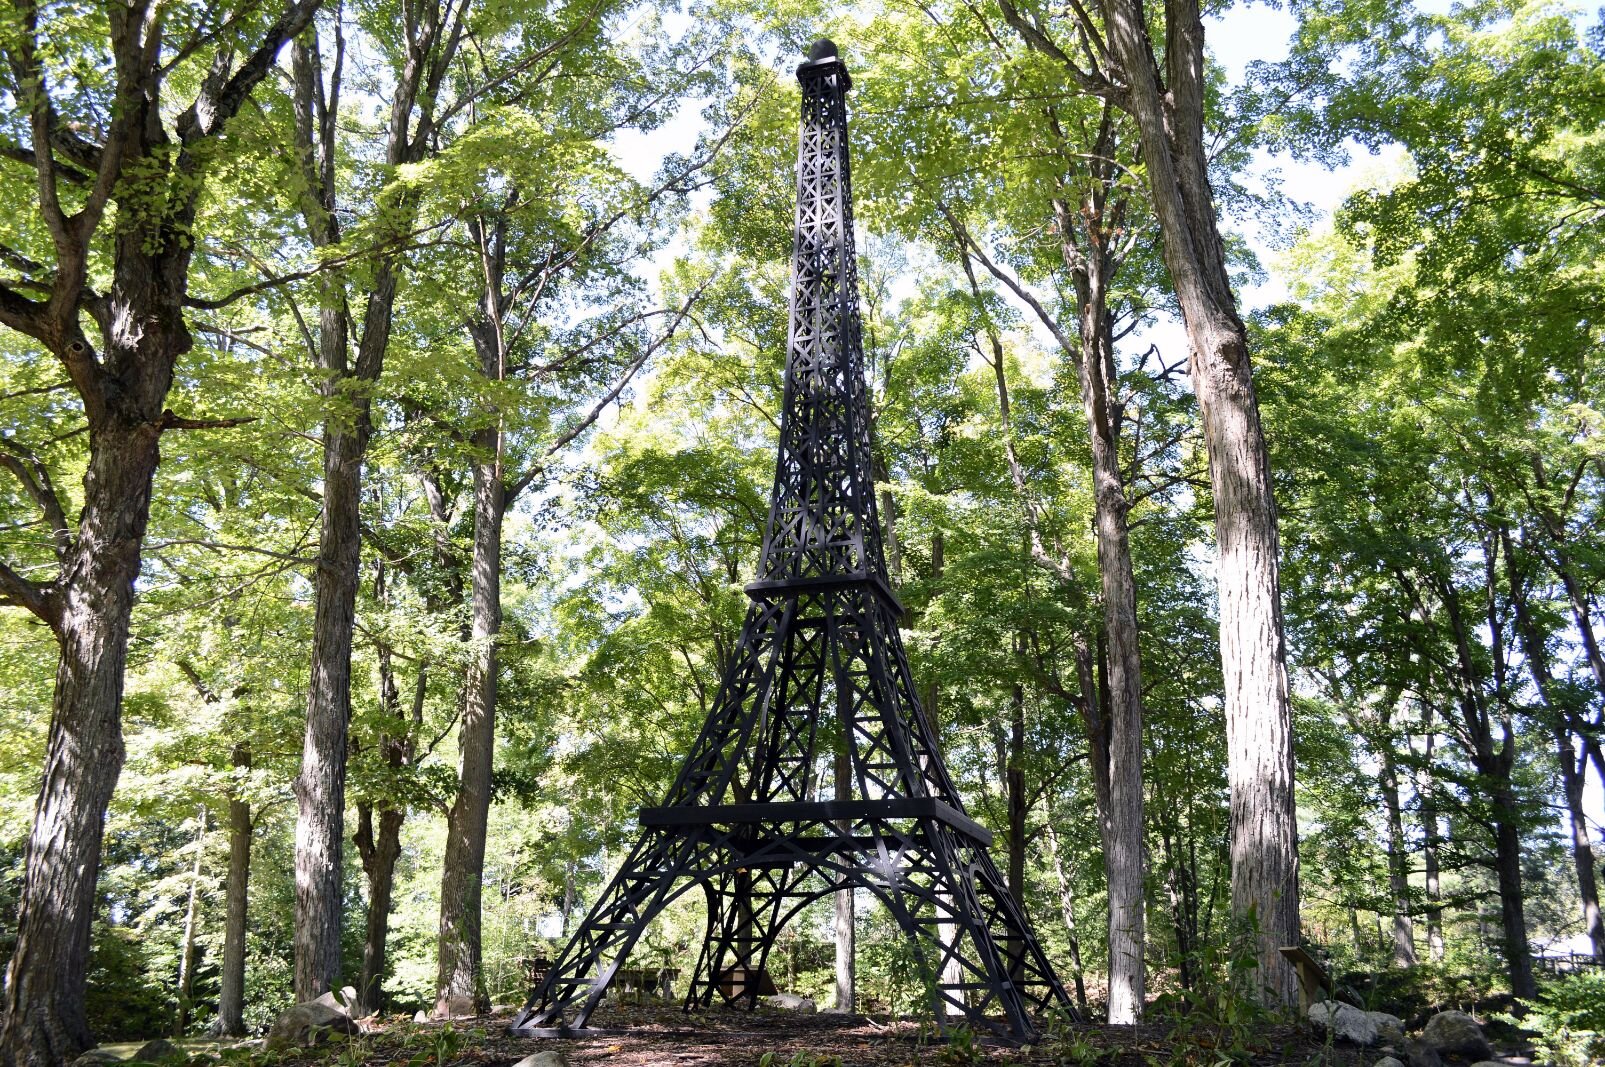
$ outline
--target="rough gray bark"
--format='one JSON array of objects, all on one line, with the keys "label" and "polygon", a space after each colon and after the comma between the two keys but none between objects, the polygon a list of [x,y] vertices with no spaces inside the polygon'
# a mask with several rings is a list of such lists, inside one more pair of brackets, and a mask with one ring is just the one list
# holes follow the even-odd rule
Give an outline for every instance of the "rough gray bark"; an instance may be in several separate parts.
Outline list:
[{"label": "rough gray bark", "polygon": [[[509,495],[504,470],[505,437],[499,412],[487,412],[489,423],[475,433],[473,539],[470,569],[471,633],[463,718],[460,726],[458,792],[448,813],[446,848],[442,873],[438,953],[436,1015],[451,1016],[454,999],[470,998],[479,1010],[488,1010],[489,999],[482,971],[481,890],[491,797],[499,671],[498,647],[502,618],[500,595],[503,526]],[[469,329],[485,381],[504,382],[508,372],[502,280],[506,270],[506,215],[489,225],[476,219],[469,225],[480,251],[484,287],[479,309]]]},{"label": "rough gray bark", "polygon": [[[394,304],[403,263],[392,249],[376,255],[364,305],[354,361],[349,352],[350,303],[341,284],[326,279],[315,355],[330,408],[323,425],[323,506],[315,581],[315,604],[307,716],[300,773],[297,777],[295,971],[295,999],[310,1000],[339,985],[345,783],[350,705],[351,661],[361,549],[360,505],[363,468],[371,433],[371,385],[380,378],[393,320]],[[297,151],[307,184],[302,210],[313,246],[326,247],[338,240],[335,143],[343,62],[343,36],[335,29],[335,54],[326,73],[317,34],[307,34],[294,47],[294,103]],[[425,2],[408,9],[401,46],[404,56],[390,99],[385,160],[392,167],[422,160],[433,144],[435,96],[461,36],[461,7],[451,25],[443,25],[441,4]],[[411,191],[397,198],[385,220],[397,244],[409,237],[418,197]]]},{"label": "rough gray bark", "polygon": [[1590,938],[1594,958],[1605,963],[1605,926],[1602,922],[1592,840],[1583,802],[1587,755],[1580,758],[1572,739],[1576,724],[1567,707],[1560,703],[1549,664],[1549,649],[1531,613],[1525,582],[1518,570],[1509,531],[1501,530],[1501,541],[1504,551],[1508,582],[1517,630],[1529,669],[1548,717],[1562,779],[1562,790],[1567,806],[1574,862],[1585,929]]},{"label": "rough gray bark", "polygon": [[173,1032],[173,1037],[183,1037],[188,1029],[193,999],[193,985],[196,949],[200,879],[204,857],[204,848],[209,816],[204,804],[198,811],[199,824],[194,845],[195,851],[180,949],[177,986],[177,1002]]},{"label": "rough gray bark", "polygon": [[[322,375],[321,390],[331,407],[323,426],[322,514],[314,582],[314,616],[303,754],[294,790],[297,801],[293,995],[296,1001],[310,1001],[340,985],[344,796],[350,704],[351,657],[361,544],[359,508],[363,459],[371,432],[367,390],[342,390],[345,380],[376,381],[379,369],[371,358],[353,375],[349,360],[348,305],[342,284],[333,278],[320,281],[319,332],[313,355]],[[334,142],[339,109],[343,46],[338,34],[332,74],[326,85],[317,32],[310,32],[292,47],[297,151],[307,185],[303,212],[313,246],[326,248],[339,240]]]},{"label": "rough gray bark", "polygon": [[1390,893],[1392,908],[1392,936],[1394,962],[1402,966],[1415,966],[1418,962],[1414,939],[1414,929],[1410,909],[1408,881],[1409,859],[1405,846],[1396,759],[1392,752],[1389,741],[1385,739],[1381,749],[1381,787],[1388,827],[1388,860]]},{"label": "rough gray bark", "polygon": [[1296,821],[1294,808],[1292,724],[1279,579],[1279,538],[1267,450],[1254,391],[1246,334],[1236,306],[1209,181],[1204,132],[1205,85],[1203,25],[1198,0],[1167,0],[1163,7],[1163,50],[1157,54],[1145,7],[1137,0],[1101,0],[1101,28],[1074,6],[1077,31],[1090,45],[1074,51],[1096,65],[1084,66],[1050,36],[1039,20],[1025,17],[1009,0],[999,0],[1006,20],[1030,46],[1058,61],[1082,89],[1113,102],[1135,119],[1163,256],[1189,338],[1191,379],[1203,423],[1215,518],[1221,649],[1231,802],[1232,903],[1235,916],[1256,926],[1260,992],[1267,1003],[1289,1008],[1297,1003],[1297,979],[1278,948],[1296,943],[1299,935]]},{"label": "rough gray bark", "polygon": [[1051,818],[1046,827],[1049,855],[1052,863],[1059,892],[1061,916],[1067,931],[1069,955],[1072,967],[1072,976],[1078,1008],[1085,1016],[1087,1007],[1084,972],[1077,930],[1074,887],[1065,869],[1056,829]]},{"label": "rough gray bark", "polygon": [[[946,214],[973,294],[979,307],[982,295],[970,261],[979,262],[1031,307],[1079,370],[1094,459],[1094,504],[1104,621],[1112,646],[1109,684],[1101,690],[1110,703],[1097,747],[1107,790],[1098,794],[1109,889],[1109,982],[1108,1021],[1119,1026],[1140,1022],[1144,1000],[1144,896],[1141,673],[1125,482],[1119,462],[1120,410],[1112,401],[1115,366],[1107,287],[1124,255],[1112,240],[1123,209],[1107,204],[1108,184],[1094,180],[1081,207],[1086,229],[1083,234],[1062,199],[1052,202],[1062,239],[1063,258],[1076,286],[1080,341],[1073,342],[1029,291],[991,259],[952,213]],[[1049,554],[1014,443],[1004,350],[995,328],[986,320],[1006,457],[1029,526],[1029,553],[1066,581],[1074,581],[1068,561]],[[1110,115],[1106,112],[1093,155],[1111,157]]]},{"label": "rough gray bark", "polygon": [[[1135,581],[1129,539],[1129,506],[1120,460],[1121,409],[1115,399],[1117,382],[1108,289],[1119,264],[1115,237],[1123,222],[1123,206],[1107,204],[1108,182],[1093,182],[1080,212],[1086,231],[1080,248],[1070,237],[1077,232],[1072,214],[1063,200],[1053,202],[1066,265],[1075,281],[1080,317],[1078,367],[1093,459],[1094,509],[1104,629],[1108,642],[1106,691],[1110,705],[1108,843],[1110,983],[1107,1021],[1126,1026],[1141,1021],[1144,1003],[1144,836],[1142,735],[1143,707]],[[1106,112],[1096,154],[1105,157],[1112,155],[1109,117]]]},{"label": "rough gray bark", "polygon": [[1297,1003],[1297,980],[1278,950],[1299,938],[1297,830],[1294,807],[1292,724],[1279,579],[1279,539],[1266,445],[1254,391],[1245,329],[1237,312],[1209,184],[1204,141],[1204,35],[1197,0],[1168,0],[1165,6],[1165,70],[1156,62],[1143,9],[1135,0],[1105,0],[1103,7],[1109,45],[1128,87],[1128,106],[1136,120],[1162,240],[1161,248],[1190,339],[1191,378],[1203,423],[1214,508],[1231,817],[1233,914],[1256,921],[1261,991],[1267,1002],[1290,1008]]},{"label": "rough gray bark", "polygon": [[[218,1013],[213,1029],[218,1036],[235,1037],[245,1035],[244,1019],[245,967],[250,871],[253,829],[250,805],[236,790],[229,797],[229,861],[225,891],[225,931],[220,977]],[[251,764],[250,747],[242,742],[234,747],[231,760],[235,769],[248,769]]]},{"label": "rough gray bark", "polygon": [[1422,770],[1417,783],[1421,823],[1423,828],[1423,861],[1429,958],[1435,963],[1443,962],[1445,951],[1442,917],[1439,851],[1442,841],[1435,780],[1432,768],[1436,736],[1431,708],[1425,710],[1425,740]]},{"label": "rough gray bark", "polygon": [[471,571],[472,622],[471,655],[465,686],[466,697],[459,737],[459,790],[447,817],[447,838],[442,877],[436,1012],[448,1015],[451,997],[470,997],[482,1011],[490,1006],[482,972],[480,926],[482,881],[491,792],[499,666],[497,644],[501,627],[500,562],[506,495],[501,462],[501,433],[493,431],[494,441],[475,441],[490,453],[475,462],[474,550]]},{"label": "rough gray bark", "polygon": [[[367,883],[368,899],[360,980],[357,986],[358,1003],[365,1013],[378,1013],[384,1006],[383,981],[388,968],[388,931],[395,884],[395,867],[401,853],[400,833],[406,817],[405,808],[387,798],[381,799],[376,830],[373,800],[358,802],[358,829],[354,835]],[[420,663],[415,679],[410,721],[402,719],[391,650],[382,646],[378,649],[381,695],[387,719],[395,725],[379,738],[380,754],[392,775],[399,775],[414,762],[417,736],[422,725],[428,679],[428,664]],[[385,598],[385,569],[382,564],[377,570],[375,596],[382,602]]]},{"label": "rough gray bark", "polygon": [[[197,205],[208,184],[205,160],[215,154],[224,128],[270,68],[282,44],[310,21],[317,0],[277,8],[256,39],[234,41],[168,129],[163,117],[178,110],[164,98],[164,24],[147,0],[106,7],[108,102],[103,140],[92,144],[55,112],[51,72],[41,57],[37,3],[19,3],[0,46],[16,84],[32,88],[16,101],[30,120],[39,227],[51,239],[53,263],[15,262],[23,283],[0,282],[0,324],[36,343],[60,362],[84,406],[89,454],[77,527],[70,523],[45,465],[9,439],[6,466],[41,511],[60,570],[55,580],[41,584],[0,562],[0,604],[26,608],[52,628],[60,650],[39,798],[26,848],[14,951],[6,972],[0,1063],[43,1066],[69,1062],[92,1043],[83,1004],[105,812],[125,757],[120,718],[129,627],[162,432],[231,424],[182,418],[165,407],[177,361],[192,345],[185,319]],[[90,177],[70,216],[58,189],[65,174],[59,156]],[[113,235],[102,230],[109,206],[130,199]],[[99,352],[84,330],[86,314],[100,334]]]}]

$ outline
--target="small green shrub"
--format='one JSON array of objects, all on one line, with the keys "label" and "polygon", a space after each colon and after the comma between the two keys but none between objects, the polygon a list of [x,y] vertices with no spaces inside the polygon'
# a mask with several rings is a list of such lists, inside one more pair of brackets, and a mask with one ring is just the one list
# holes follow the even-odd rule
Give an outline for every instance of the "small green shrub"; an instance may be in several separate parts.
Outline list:
[{"label": "small green shrub", "polygon": [[764,1054],[759,1061],[759,1067],[843,1067],[843,1062],[838,1056],[804,1051],[797,1051],[787,1061],[779,1058],[782,1054],[771,1051]]},{"label": "small green shrub", "polygon": [[1534,1001],[1524,1003],[1530,1012],[1523,1018],[1504,1015],[1497,1017],[1534,1035],[1534,1043],[1542,1059],[1556,1067],[1588,1067],[1605,1061],[1605,971],[1596,970],[1564,976],[1545,982]]},{"label": "small green shrub", "polygon": [[1276,1013],[1263,1006],[1256,995],[1256,938],[1252,918],[1224,946],[1208,945],[1200,957],[1199,978],[1192,989],[1161,995],[1154,1004],[1154,1015],[1170,1029],[1169,1058],[1148,1057],[1153,1067],[1221,1067],[1252,1062],[1264,1048],[1263,1036],[1267,1027],[1278,1020]]}]

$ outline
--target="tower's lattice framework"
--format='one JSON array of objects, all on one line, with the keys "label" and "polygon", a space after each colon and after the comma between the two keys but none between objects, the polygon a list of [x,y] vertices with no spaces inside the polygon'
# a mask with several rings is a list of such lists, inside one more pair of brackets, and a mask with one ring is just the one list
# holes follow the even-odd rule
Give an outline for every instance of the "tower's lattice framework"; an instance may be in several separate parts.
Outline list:
[{"label": "tower's lattice framework", "polygon": [[[1070,1002],[986,849],[993,835],[966,815],[917,696],[897,626],[903,610],[887,581],[871,466],[870,412],[861,339],[848,160],[845,96],[852,83],[833,46],[821,41],[798,71],[802,92],[789,340],[778,460],[758,579],[745,587],[752,603],[711,713],[662,805],[640,811],[641,837],[512,1027],[517,1033],[582,1030],[645,927],[671,900],[696,887],[707,904],[707,935],[684,997],[687,1010],[721,1000],[754,1002],[760,985],[732,977],[760,975],[778,932],[808,904],[844,888],[862,889],[881,902],[910,937],[940,1026],[953,1016],[1023,1039],[1035,1033],[1030,1013]],[[849,756],[851,785],[838,796],[830,766],[839,749]]]}]

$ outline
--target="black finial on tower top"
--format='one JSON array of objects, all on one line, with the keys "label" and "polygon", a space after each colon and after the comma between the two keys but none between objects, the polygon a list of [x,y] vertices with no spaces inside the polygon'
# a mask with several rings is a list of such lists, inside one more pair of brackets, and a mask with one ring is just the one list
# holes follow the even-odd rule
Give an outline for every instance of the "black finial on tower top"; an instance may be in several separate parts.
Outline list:
[{"label": "black finial on tower top", "polygon": [[852,84],[835,42],[823,37],[814,42],[808,49],[806,60],[797,68],[798,78],[810,77],[816,80],[822,76],[834,82],[843,91],[850,89]]}]

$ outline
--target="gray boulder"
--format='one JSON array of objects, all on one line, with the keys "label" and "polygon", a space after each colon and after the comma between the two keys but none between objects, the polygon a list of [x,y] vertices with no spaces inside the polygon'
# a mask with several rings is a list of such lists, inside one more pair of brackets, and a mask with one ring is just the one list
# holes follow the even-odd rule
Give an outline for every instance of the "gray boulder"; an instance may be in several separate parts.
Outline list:
[{"label": "gray boulder", "polygon": [[779,993],[773,996],[763,997],[764,1002],[770,1006],[784,1010],[797,1012],[803,1014],[813,1014],[817,1012],[817,1005],[813,999],[789,993]]},{"label": "gray boulder", "polygon": [[133,1055],[132,1060],[145,1063],[163,1064],[168,1063],[185,1063],[188,1058],[187,1053],[173,1042],[165,1038],[156,1038],[145,1043]]},{"label": "gray boulder", "polygon": [[549,1050],[531,1054],[518,1062],[512,1067],[566,1067],[566,1060],[560,1052]]},{"label": "gray boulder", "polygon": [[1509,1067],[1511,1066],[1503,1061],[1495,1060],[1481,1060],[1471,1066],[1474,1067]]},{"label": "gray boulder", "polygon": [[478,1014],[473,996],[462,994],[451,994],[442,1002],[437,1002],[432,1018],[436,1020],[464,1018]]},{"label": "gray boulder", "polygon": [[325,994],[324,998],[294,1005],[279,1016],[273,1024],[266,1038],[266,1047],[271,1050],[312,1047],[325,1042],[334,1034],[354,1035],[360,1032],[357,1023]]},{"label": "gray boulder", "polygon": [[1436,1049],[1422,1040],[1416,1039],[1411,1039],[1406,1042],[1404,1050],[1406,1055],[1408,1067],[1443,1067],[1443,1061]]},{"label": "gray boulder", "polygon": [[1487,1060],[1492,1054],[1492,1049],[1481,1027],[1473,1017],[1463,1012],[1450,1010],[1434,1015],[1428,1022],[1422,1033],[1422,1041],[1442,1055],[1456,1055],[1473,1060]]},{"label": "gray boulder", "polygon": [[315,1002],[339,1011],[355,1019],[367,1018],[373,1013],[364,1013],[359,1006],[356,992],[353,986],[344,986],[338,992],[330,991],[317,998]]},{"label": "gray boulder", "polygon": [[1404,1063],[1395,1057],[1391,1056],[1387,1056],[1377,1061],[1372,1067],[1407,1067]]},{"label": "gray boulder", "polygon": [[72,1062],[72,1067],[100,1067],[100,1065],[122,1062],[121,1057],[107,1049],[101,1048],[93,1048],[85,1052]]},{"label": "gray boulder", "polygon": [[1330,1000],[1313,1003],[1307,1013],[1309,1021],[1317,1031],[1363,1047],[1376,1044],[1379,1036],[1377,1024],[1366,1011],[1347,1004]]},{"label": "gray boulder", "polygon": [[1394,1015],[1378,1011],[1367,1012],[1368,1017],[1375,1023],[1378,1031],[1378,1040],[1380,1044],[1398,1047],[1402,1046],[1406,1040],[1403,1021]]}]

